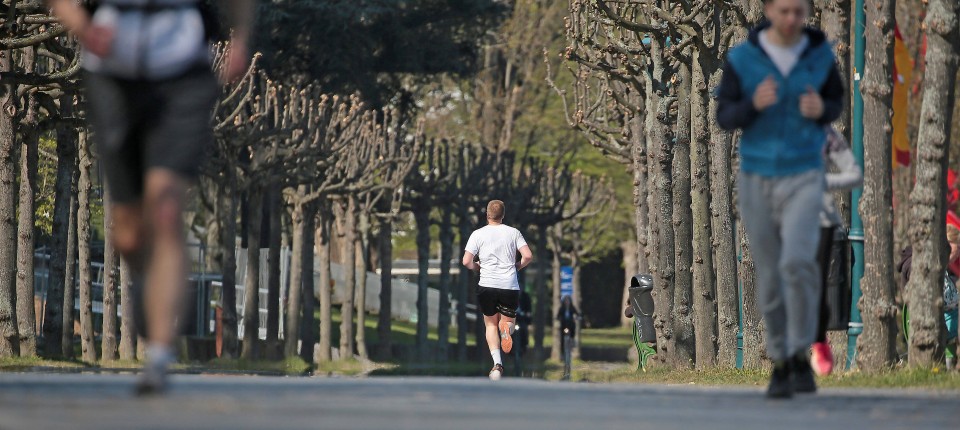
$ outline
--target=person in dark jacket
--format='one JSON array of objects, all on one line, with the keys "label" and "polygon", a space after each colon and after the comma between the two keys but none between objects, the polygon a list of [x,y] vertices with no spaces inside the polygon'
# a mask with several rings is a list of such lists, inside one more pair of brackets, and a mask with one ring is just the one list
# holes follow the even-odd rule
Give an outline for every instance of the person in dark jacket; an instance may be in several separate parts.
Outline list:
[{"label": "person in dark jacket", "polygon": [[774,365],[767,395],[774,398],[791,397],[794,392],[816,392],[816,384],[806,353],[815,339],[819,312],[820,270],[816,258],[820,234],[819,219],[825,186],[823,149],[826,141],[824,126],[839,118],[845,93],[832,48],[822,31],[804,26],[811,12],[810,0],[764,0],[765,23],[750,32],[749,38],[728,53],[718,94],[717,120],[722,129],[742,131],[739,149],[741,167],[738,182],[740,212],[755,260],[758,280],[758,306],[762,310],[766,327],[766,350]]}]

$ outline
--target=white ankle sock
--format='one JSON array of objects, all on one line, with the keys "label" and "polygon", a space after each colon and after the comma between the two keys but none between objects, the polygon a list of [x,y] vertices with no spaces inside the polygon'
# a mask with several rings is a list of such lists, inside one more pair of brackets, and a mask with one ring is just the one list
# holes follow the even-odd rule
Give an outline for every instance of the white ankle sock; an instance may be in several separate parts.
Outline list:
[{"label": "white ankle sock", "polygon": [[152,344],[147,346],[146,353],[147,362],[152,366],[158,366],[164,369],[175,360],[172,349],[169,346]]},{"label": "white ankle sock", "polygon": [[498,364],[502,365],[502,362],[501,353],[500,349],[495,349],[491,350],[491,355],[493,359],[495,365]]}]

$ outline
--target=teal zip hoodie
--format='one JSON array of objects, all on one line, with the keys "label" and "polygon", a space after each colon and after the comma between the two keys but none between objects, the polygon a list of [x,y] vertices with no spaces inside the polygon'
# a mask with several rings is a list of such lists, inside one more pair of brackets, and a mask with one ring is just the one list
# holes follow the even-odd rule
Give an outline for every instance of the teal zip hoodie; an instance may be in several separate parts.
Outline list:
[{"label": "teal zip hoodie", "polygon": [[[837,119],[843,109],[844,85],[838,70],[832,48],[821,31],[810,28],[805,29],[809,42],[796,65],[787,76],[783,75],[759,44],[759,32],[769,27],[768,22],[751,31],[747,40],[734,48],[728,53],[722,79],[717,92],[718,100],[717,119],[720,126],[726,130],[743,129],[740,143],[741,171],[765,177],[788,176],[823,167],[823,146],[826,140],[823,126]],[[752,100],[756,87],[769,76],[774,77],[778,84],[778,102],[761,112],[754,109]],[[823,115],[815,120],[803,117],[799,108],[800,98],[811,87],[816,89],[824,101]]]}]

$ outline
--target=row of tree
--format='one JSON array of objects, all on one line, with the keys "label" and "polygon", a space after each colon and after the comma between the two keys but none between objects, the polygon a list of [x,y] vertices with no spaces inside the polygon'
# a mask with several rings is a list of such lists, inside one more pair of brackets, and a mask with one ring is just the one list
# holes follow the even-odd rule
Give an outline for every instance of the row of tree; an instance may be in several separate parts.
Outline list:
[{"label": "row of tree", "polygon": [[[762,4],[750,1],[721,2],[638,0],[631,1],[571,0],[565,23],[569,45],[562,53],[574,83],[554,86],[563,99],[569,124],[583,133],[604,154],[626,165],[633,175],[638,251],[636,271],[654,273],[659,359],[672,366],[731,367],[735,362],[738,321],[738,283],[743,296],[744,362],[749,368],[763,364],[762,322],[754,300],[756,290],[748,244],[737,219],[735,204],[736,136],[721,130],[715,120],[715,100],[710,94],[719,84],[723,59],[730,47],[746,38],[746,31],[762,19]],[[891,0],[865,5],[867,27],[866,62],[863,78],[866,182],[860,208],[866,239],[866,269],[860,306],[865,331],[858,343],[858,362],[863,368],[876,369],[896,363],[897,310],[894,302],[891,173],[891,69],[894,19]],[[939,290],[946,259],[940,246],[945,224],[944,181],[957,63],[957,4],[949,2],[928,2],[925,26],[929,44],[926,54],[927,73],[937,72],[938,80],[927,80],[918,148],[917,180],[910,200],[914,222],[910,237],[925,274],[914,274],[908,291],[913,332],[910,349],[910,363],[929,364],[943,349]],[[815,2],[814,20],[822,24],[835,45],[842,73],[851,78],[849,24],[854,2]],[[850,116],[848,111],[836,126],[850,136]]]},{"label": "row of tree", "polygon": [[[444,252],[440,309],[449,309],[450,267],[455,224],[463,242],[482,217],[475,210],[493,195],[507,201],[521,228],[536,228],[541,265],[537,284],[538,351],[550,310],[546,293],[547,234],[561,223],[580,237],[570,241],[555,232],[552,247],[556,252],[587,253],[589,240],[582,239],[583,220],[600,212],[608,196],[605,183],[575,172],[567,163],[549,163],[527,156],[444,139],[427,139],[408,109],[374,108],[356,96],[327,95],[316,83],[285,84],[271,79],[259,66],[259,55],[241,81],[225,88],[217,103],[214,121],[216,144],[196,195],[199,201],[193,217],[193,228],[211,248],[206,263],[223,272],[223,319],[225,356],[260,357],[257,288],[245,288],[244,320],[238,321],[235,293],[237,249],[247,250],[246,281],[260,279],[260,270],[268,271],[267,355],[283,340],[282,353],[314,359],[313,342],[319,340],[318,358],[332,358],[332,296],[329,266],[332,243],[340,246],[341,263],[348,268],[341,311],[343,319],[364,327],[364,278],[371,265],[373,233],[379,235],[378,259],[385,273],[390,273],[392,225],[403,212],[410,212],[417,221],[421,261],[418,348],[423,357],[431,354],[426,341],[427,262],[430,224],[439,224]],[[103,235],[109,235],[109,197],[97,185],[96,158],[83,123],[73,112],[83,112],[77,82],[78,47],[42,9],[27,9],[19,20],[33,23],[23,40],[7,41],[16,63],[4,78],[18,99],[6,105],[20,117],[5,130],[12,131],[8,143],[21,142],[20,202],[8,207],[22,219],[6,252],[20,251],[16,292],[6,290],[0,301],[9,305],[0,321],[7,340],[0,355],[36,355],[33,279],[36,177],[39,137],[46,136],[56,147],[56,154],[44,154],[57,165],[53,226],[50,241],[50,273],[42,322],[45,356],[73,356],[74,285],[79,283],[82,359],[96,362],[91,264],[96,212],[103,207]],[[104,246],[102,359],[135,358],[137,348],[128,299],[130,272],[108,241]],[[293,252],[284,334],[279,332],[279,250],[285,237]],[[340,356],[367,355],[364,332],[347,323],[341,325]],[[460,357],[465,355],[469,277],[462,275],[456,289]],[[383,276],[380,348],[390,353],[390,276]],[[319,291],[313,291],[313,251],[319,252]],[[446,340],[450,315],[440,314],[440,338]],[[42,68],[31,63],[31,48],[43,54]],[[261,245],[269,250],[268,267],[259,267]],[[314,321],[314,297],[319,298],[320,322]],[[242,350],[237,336],[239,323],[245,328]],[[441,342],[437,354],[447,357],[446,342]],[[118,303],[125,313],[116,319]],[[9,185],[18,183],[14,171]]]}]

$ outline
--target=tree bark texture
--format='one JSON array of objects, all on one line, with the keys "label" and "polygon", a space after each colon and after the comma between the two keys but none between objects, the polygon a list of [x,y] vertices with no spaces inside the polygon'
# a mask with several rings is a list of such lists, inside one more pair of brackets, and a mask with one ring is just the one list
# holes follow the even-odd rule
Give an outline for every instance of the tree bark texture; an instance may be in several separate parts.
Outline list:
[{"label": "tree bark texture", "polygon": [[300,339],[301,344],[300,351],[300,357],[307,363],[314,363],[315,345],[317,341],[317,324],[315,316],[316,302],[314,275],[314,251],[316,224],[316,213],[311,204],[304,212],[304,230],[301,265],[300,269],[302,314],[299,333],[294,333],[293,336]]},{"label": "tree bark texture", "polygon": [[762,315],[757,302],[757,290],[756,271],[745,230],[742,223],[738,223],[738,235],[740,239],[741,258],[739,272],[742,295],[743,319],[743,367],[749,369],[760,369],[767,366],[767,359],[765,349],[765,329],[763,324]]},{"label": "tree bark texture", "polygon": [[960,31],[958,25],[960,4],[953,0],[929,0],[925,22],[927,41],[925,78],[926,86],[923,97],[916,161],[916,183],[911,194],[911,240],[913,247],[913,258],[910,278],[906,290],[910,319],[909,365],[914,366],[934,366],[943,356],[946,337],[943,313],[942,284],[949,252],[944,246],[946,231],[946,172],[949,156],[949,148],[958,62],[960,51]]},{"label": "tree bark texture", "polygon": [[133,306],[130,294],[130,290],[132,277],[130,266],[125,260],[121,258],[119,264],[120,306],[121,311],[120,330],[119,357],[122,360],[136,360],[136,345],[137,335],[133,320],[134,318]]},{"label": "tree bark texture", "polygon": [[77,238],[80,310],[80,322],[82,359],[88,363],[96,362],[98,358],[95,343],[93,322],[92,295],[92,283],[90,242],[91,242],[90,212],[92,184],[91,179],[91,170],[93,159],[90,146],[90,142],[85,133],[81,133],[79,141],[79,176],[78,189],[79,209],[77,213]]},{"label": "tree bark texture", "polygon": [[452,278],[451,273],[451,261],[453,257],[453,245],[454,237],[452,219],[452,212],[448,209],[442,209],[439,236],[441,248],[440,263],[439,309],[438,320],[438,359],[445,362],[449,360],[449,331],[451,319],[450,310],[450,298]]},{"label": "tree bark texture", "polygon": [[652,265],[654,277],[655,325],[657,334],[658,360],[664,360],[671,368],[680,365],[676,355],[675,340],[672,321],[675,274],[672,191],[672,154],[669,127],[663,122],[666,113],[661,111],[665,82],[661,79],[666,73],[663,51],[664,41],[658,36],[650,38],[650,45],[653,73],[646,79],[647,108],[646,127],[647,137],[651,141],[653,150],[649,153],[653,168],[653,180],[655,204],[651,206],[657,211],[656,241],[653,245],[656,265]]},{"label": "tree bark texture", "polygon": [[[547,307],[546,286],[546,276],[548,269],[549,251],[547,245],[547,227],[540,224],[537,228],[536,251],[537,274],[535,281],[535,290],[534,294],[535,308],[533,317],[534,329],[534,360],[541,360],[544,356],[544,343],[545,329],[548,321],[552,320],[552,315]],[[483,336],[478,337],[478,345],[482,343]]]},{"label": "tree bark texture", "polygon": [[392,239],[393,221],[389,218],[380,219],[378,238],[381,286],[380,295],[380,310],[377,329],[378,337],[378,356],[382,359],[392,356],[392,342],[391,335],[392,309],[391,305],[392,295],[392,271],[393,249]]},{"label": "tree bark texture", "polygon": [[864,275],[861,282],[862,295],[859,304],[863,322],[863,331],[858,340],[857,362],[865,370],[876,370],[893,365],[896,359],[897,309],[894,301],[895,293],[894,274],[891,165],[892,111],[892,70],[894,34],[893,0],[877,0],[866,3],[866,62],[861,90],[864,97],[864,189],[860,204],[860,214],[863,220],[865,238]]},{"label": "tree bark texture", "polygon": [[237,195],[229,181],[221,195],[222,214],[221,219],[222,226],[220,239],[222,250],[222,295],[221,299],[222,315],[221,321],[222,325],[222,346],[221,357],[228,358],[235,358],[239,356],[237,298],[236,294],[237,250]]},{"label": "tree bark texture", "polygon": [[266,342],[268,349],[268,354],[273,354],[278,343],[280,315],[280,292],[281,288],[280,281],[280,265],[282,234],[282,202],[279,187],[274,186],[269,189],[268,199],[269,233],[267,299]]},{"label": "tree bark texture", "polygon": [[[64,325],[64,280],[67,257],[67,241],[71,212],[71,184],[75,163],[76,152],[74,131],[63,124],[57,131],[57,166],[56,175],[51,253],[49,264],[49,279],[46,299],[43,332],[45,340],[44,352],[47,357],[60,357],[64,355],[63,343]],[[63,96],[61,100],[61,115],[69,116],[73,97]]]},{"label": "tree bark texture", "polygon": [[[691,94],[691,73],[689,64],[681,63],[676,84],[678,88],[677,108],[678,112],[675,127],[675,138],[672,149],[672,165],[670,173],[672,177],[672,222],[675,245],[673,251],[675,270],[672,320],[675,343],[675,364],[680,367],[699,367],[701,358],[697,353],[701,350],[700,338],[696,336],[703,328],[710,328],[703,321],[695,327],[694,300],[691,245],[693,240],[693,227],[691,207],[691,106],[689,102]],[[710,352],[702,358],[712,365],[714,352]],[[713,336],[708,336],[705,340],[710,341]]]},{"label": "tree bark texture", "polygon": [[559,312],[561,305],[561,296],[560,285],[562,281],[562,246],[561,244],[562,236],[561,226],[558,224],[547,230],[551,232],[550,246],[551,250],[551,306],[550,310],[547,314],[550,318],[551,336],[552,340],[550,356],[550,360],[561,360],[561,350],[562,336],[560,332],[561,328],[561,322],[556,316],[555,311]]},{"label": "tree bark texture", "polygon": [[355,245],[356,251],[355,266],[357,275],[356,300],[357,327],[355,336],[355,340],[358,356],[364,359],[368,359],[369,355],[366,343],[366,287],[369,262],[369,238],[370,226],[369,213],[364,212],[359,215],[359,222],[358,233]]},{"label": "tree bark texture", "polygon": [[117,335],[118,331],[117,310],[117,295],[119,276],[118,268],[119,260],[119,255],[109,238],[112,234],[112,204],[109,192],[104,185],[104,193],[102,198],[104,219],[104,238],[103,295],[103,315],[101,353],[103,361],[117,360]]},{"label": "tree bark texture", "polygon": [[[21,146],[20,164],[19,204],[17,233],[18,239],[16,281],[16,309],[19,340],[19,352],[21,357],[33,357],[37,355],[37,336],[34,285],[34,261],[35,245],[34,241],[35,213],[34,201],[37,188],[38,151],[39,135],[37,130],[29,130],[24,133],[24,140]],[[30,96],[31,103],[35,103],[35,98]]]},{"label": "tree bark texture", "polygon": [[[19,355],[19,339],[16,312],[16,251],[17,247],[16,226],[16,172],[17,168],[16,149],[16,128],[15,123],[18,110],[17,84],[2,85],[0,93],[0,357],[10,357]],[[6,50],[0,58],[0,71],[12,71],[12,51]]]},{"label": "tree bark texture", "polygon": [[[696,328],[697,350],[697,369],[711,368],[717,365],[732,367],[735,362],[737,325],[735,293],[728,298],[734,305],[734,321],[718,321],[717,302],[714,276],[715,272],[712,243],[713,233],[710,207],[711,191],[710,171],[711,135],[710,123],[713,117],[709,110],[709,83],[704,71],[704,60],[711,54],[697,49],[693,52],[691,79],[692,90],[690,99],[691,119],[691,148],[690,169],[692,177],[691,193],[693,237],[693,271],[694,323]],[[718,326],[723,323],[732,323],[732,336],[728,338],[719,338],[719,342],[730,342],[731,347],[728,352],[733,353],[728,362],[721,361],[729,357],[718,357]],[[734,262],[735,255],[727,255],[722,257]]]},{"label": "tree bark texture", "polygon": [[357,210],[355,197],[350,194],[342,204],[342,212],[337,213],[341,220],[338,226],[338,233],[342,236],[341,245],[341,265],[344,276],[344,292],[341,310],[340,339],[340,359],[352,358],[355,352],[354,323],[354,318],[356,286],[356,253],[355,248],[357,237]]},{"label": "tree bark texture", "polygon": [[243,322],[244,332],[240,358],[247,360],[252,360],[258,358],[259,328],[259,294],[260,272],[260,255],[263,195],[263,191],[258,185],[252,185],[248,192],[248,200],[246,218],[247,248],[247,258],[244,285],[244,305]]},{"label": "tree bark texture", "polygon": [[428,334],[428,277],[430,246],[430,216],[428,208],[421,208],[414,212],[414,216],[417,230],[416,240],[418,267],[419,268],[417,281],[418,285],[417,306],[416,349],[421,360],[426,360],[428,356],[427,338]]},{"label": "tree bark texture", "polygon": [[319,335],[319,350],[316,354],[319,362],[327,362],[331,360],[332,356],[332,285],[330,259],[330,243],[333,220],[333,214],[328,202],[323,202],[319,211],[318,226],[316,233],[316,237],[319,265],[319,285],[318,289],[320,308]]},{"label": "tree bark texture", "polygon": [[[298,354],[298,342],[300,338],[302,302],[306,299],[312,300],[312,297],[304,297],[302,293],[303,265],[313,263],[304,261],[304,240],[306,234],[313,234],[307,232],[306,227],[304,208],[303,203],[295,202],[292,206],[291,214],[292,236],[290,274],[290,284],[287,296],[286,314],[284,342],[284,357],[292,357]],[[300,187],[305,191],[305,186]]]}]

